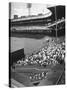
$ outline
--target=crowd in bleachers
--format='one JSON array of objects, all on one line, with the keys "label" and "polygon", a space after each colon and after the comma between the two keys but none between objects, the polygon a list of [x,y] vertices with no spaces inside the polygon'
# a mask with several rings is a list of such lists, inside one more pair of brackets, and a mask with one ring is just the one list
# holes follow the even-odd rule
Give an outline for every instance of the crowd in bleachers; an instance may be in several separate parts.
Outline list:
[{"label": "crowd in bleachers", "polygon": [[17,64],[26,65],[30,64],[29,65],[37,64],[41,66],[45,66],[53,64],[54,65],[58,64],[64,61],[65,57],[65,42],[56,43],[54,40],[48,40],[46,43],[48,44],[46,45],[41,49],[37,52],[36,53],[29,56],[26,56],[24,60],[23,59],[18,61],[17,60]]}]

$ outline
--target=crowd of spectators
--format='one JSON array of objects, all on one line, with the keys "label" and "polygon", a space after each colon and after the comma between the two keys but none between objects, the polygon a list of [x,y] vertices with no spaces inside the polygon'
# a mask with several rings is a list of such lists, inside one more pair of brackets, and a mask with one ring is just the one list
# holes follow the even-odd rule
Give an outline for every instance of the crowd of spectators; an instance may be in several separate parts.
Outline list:
[{"label": "crowd of spectators", "polygon": [[[47,43],[44,47],[37,52],[29,56],[26,56],[24,60],[23,59],[18,61],[17,64],[24,65],[24,66],[29,65],[37,64],[35,65],[39,64],[38,65],[46,67],[47,65],[51,65],[62,64],[60,63],[64,62],[65,58],[65,41],[61,42],[55,42],[55,40],[49,40],[45,43]],[[34,76],[31,72],[31,75],[29,75],[29,80],[30,78],[31,82],[33,82],[44,79],[47,77],[48,72],[44,72],[44,71],[40,73],[34,73]]]},{"label": "crowd of spectators", "polygon": [[26,65],[30,65],[37,64],[41,66],[45,66],[44,67],[48,65],[52,65],[61,64],[63,61],[64,63],[65,55],[65,42],[58,42],[60,43],[55,42],[52,38],[52,40],[48,40],[46,43],[48,44],[45,46],[37,52],[36,53],[29,56],[26,56],[25,59],[24,59],[17,61],[17,64]]},{"label": "crowd of spectators", "polygon": [[35,82],[36,81],[45,79],[48,73],[44,72],[40,72],[42,73],[37,73],[33,75],[32,73],[29,77],[29,79],[32,81],[30,82]]}]

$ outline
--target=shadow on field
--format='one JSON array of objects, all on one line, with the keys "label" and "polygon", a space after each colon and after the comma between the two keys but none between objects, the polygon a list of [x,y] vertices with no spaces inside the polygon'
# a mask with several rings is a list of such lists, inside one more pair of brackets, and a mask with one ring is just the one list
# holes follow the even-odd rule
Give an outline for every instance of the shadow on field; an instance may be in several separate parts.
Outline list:
[{"label": "shadow on field", "polygon": [[47,35],[46,35],[42,33],[43,34],[31,33],[33,34],[29,33],[11,33],[11,37],[24,38],[29,38],[40,39],[44,38],[45,36],[49,36]]},{"label": "shadow on field", "polygon": [[[42,32],[40,33],[36,32],[38,33],[34,32],[19,32],[21,31],[14,32],[10,32],[10,37],[25,38],[28,38],[41,39],[45,37],[45,36],[56,37],[56,33],[54,29],[51,33],[49,32]],[[62,30],[62,33],[60,29],[57,33],[57,35],[58,37],[66,35],[65,34],[65,30]]]}]

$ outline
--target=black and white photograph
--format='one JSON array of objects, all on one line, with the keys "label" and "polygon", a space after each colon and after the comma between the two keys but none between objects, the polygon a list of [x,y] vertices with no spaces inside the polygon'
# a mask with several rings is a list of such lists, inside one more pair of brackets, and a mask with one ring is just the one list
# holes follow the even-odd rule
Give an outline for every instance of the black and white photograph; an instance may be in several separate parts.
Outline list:
[{"label": "black and white photograph", "polygon": [[14,2],[9,2],[9,87],[13,88],[28,87],[48,86],[53,85],[65,85],[65,75],[66,71],[65,66],[66,65],[65,60],[65,23],[65,5],[49,4],[32,3]]}]

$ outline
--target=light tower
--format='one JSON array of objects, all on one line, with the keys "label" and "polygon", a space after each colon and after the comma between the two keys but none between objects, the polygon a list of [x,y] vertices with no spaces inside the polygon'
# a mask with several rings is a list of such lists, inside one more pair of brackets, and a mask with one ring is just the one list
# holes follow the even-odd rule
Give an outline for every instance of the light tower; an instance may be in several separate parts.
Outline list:
[{"label": "light tower", "polygon": [[27,7],[29,12],[29,17],[31,14],[30,10],[31,8],[32,3],[31,5],[31,3],[27,3]]}]

